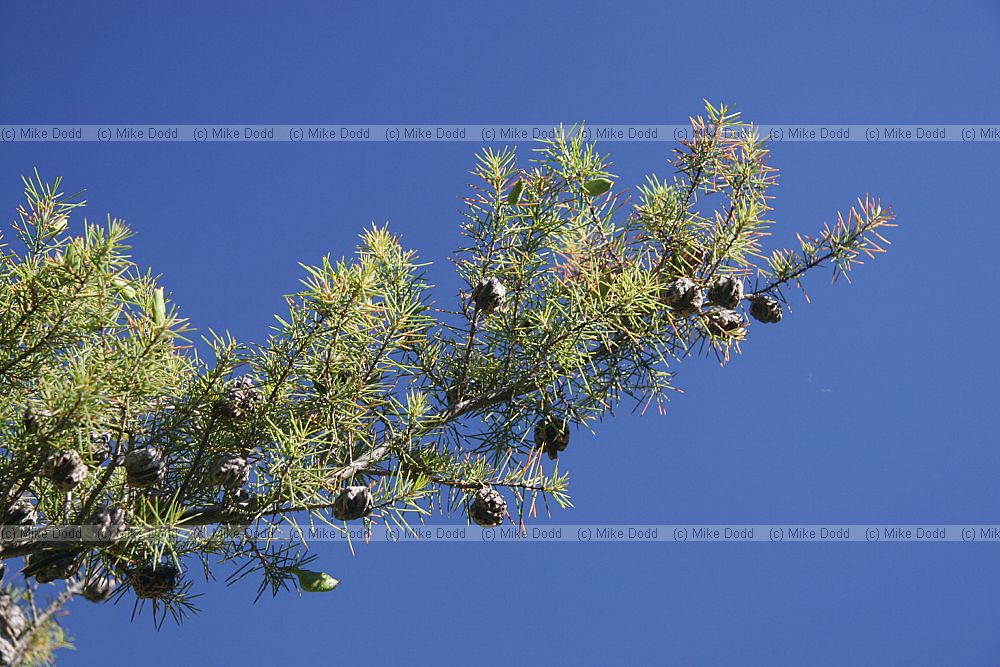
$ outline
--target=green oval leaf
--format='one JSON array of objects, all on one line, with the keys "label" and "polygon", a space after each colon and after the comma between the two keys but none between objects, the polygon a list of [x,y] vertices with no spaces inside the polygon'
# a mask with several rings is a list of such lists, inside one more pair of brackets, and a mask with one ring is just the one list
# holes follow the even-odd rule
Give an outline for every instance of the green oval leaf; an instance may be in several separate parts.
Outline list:
[{"label": "green oval leaf", "polygon": [[597,196],[605,193],[610,190],[613,181],[603,178],[597,178],[586,182],[583,187],[589,196]]},{"label": "green oval leaf", "polygon": [[306,592],[326,592],[331,591],[337,587],[340,582],[327,573],[300,569],[291,570],[298,578],[301,589]]},{"label": "green oval leaf", "polygon": [[524,183],[523,179],[519,179],[512,187],[507,197],[507,204],[515,205],[520,202],[524,188]]}]

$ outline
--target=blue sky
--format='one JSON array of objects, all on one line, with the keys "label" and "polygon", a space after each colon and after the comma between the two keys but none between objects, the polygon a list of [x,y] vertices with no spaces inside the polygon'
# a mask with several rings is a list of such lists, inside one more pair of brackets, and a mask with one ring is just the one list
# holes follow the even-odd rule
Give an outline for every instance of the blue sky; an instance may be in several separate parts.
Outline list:
[{"label": "blue sky", "polygon": [[[996,2],[748,5],[744,3],[511,3],[501,5],[329,4],[176,3],[141,12],[124,3],[4,4],[0,62],[0,124],[377,123],[681,123],[702,110],[702,99],[732,103],[756,123],[1000,124],[1000,7]],[[868,191],[894,206],[900,224],[891,253],[857,271],[854,285],[828,286],[826,273],[809,282],[813,305],[799,301],[781,326],[757,327],[743,355],[722,370],[709,360],[684,364],[678,380],[684,390],[663,417],[624,414],[601,425],[596,435],[577,433],[566,456],[576,508],[550,520],[567,523],[999,523],[996,329],[997,143],[809,143],[773,145],[773,163],[783,170],[775,204],[776,245],[819,227]],[[318,548],[323,566],[345,582],[334,594],[253,601],[254,587],[201,584],[203,613],[184,626],[154,631],[148,616],[128,626],[131,608],[75,604],[66,622],[80,650],[61,654],[61,665],[195,665],[333,662],[629,662],[679,664],[996,664],[1000,659],[1000,544],[531,544],[370,544],[353,556],[334,544]],[[228,329],[242,339],[259,339],[302,274],[296,263],[350,252],[362,227],[384,220],[429,262],[434,283],[454,285],[446,258],[458,244],[459,203],[473,163],[474,143],[214,144],[13,144],[0,144],[0,204],[13,216],[23,174],[63,175],[67,190],[86,188],[92,220],[111,212],[133,225],[137,260],[159,272],[182,311],[199,329]],[[607,143],[622,183],[638,183],[646,173],[669,174],[669,143]]]}]

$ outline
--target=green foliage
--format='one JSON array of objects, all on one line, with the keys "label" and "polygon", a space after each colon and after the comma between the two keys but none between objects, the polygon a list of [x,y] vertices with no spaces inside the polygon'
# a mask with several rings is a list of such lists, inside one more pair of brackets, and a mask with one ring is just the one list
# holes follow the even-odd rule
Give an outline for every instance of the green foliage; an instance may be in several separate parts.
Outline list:
[{"label": "green foliage", "polygon": [[24,667],[42,667],[56,664],[55,654],[58,649],[73,649],[72,640],[65,632],[55,618],[51,617],[33,627],[33,631],[25,645],[22,658]]},{"label": "green foliage", "polygon": [[[255,574],[275,594],[297,580],[302,590],[330,590],[337,580],[309,570],[305,534],[292,542],[236,532],[224,538],[198,527],[225,524],[302,527],[318,522],[343,529],[330,512],[344,486],[368,486],[375,506],[361,521],[407,528],[432,512],[460,509],[486,484],[507,494],[519,522],[529,519],[541,503],[569,507],[568,476],[557,467],[574,455],[572,447],[550,462],[536,441],[535,428],[543,417],[574,430],[606,417],[624,400],[661,408],[674,387],[674,368],[689,356],[712,356],[724,362],[753,336],[745,317],[701,299],[712,281],[728,275],[747,282],[746,299],[768,294],[784,304],[783,286],[799,284],[807,271],[828,262],[842,276],[862,258],[882,251],[892,214],[868,197],[815,237],[800,236],[800,248],[765,255],[761,243],[772,223],[769,190],[777,178],[758,133],[726,107],[707,106],[707,116],[692,119],[693,135],[676,149],[673,178],[649,177],[632,195],[616,186],[610,163],[578,130],[561,128],[523,164],[512,150],[487,149],[478,156],[461,226],[463,246],[451,257],[463,286],[460,295],[435,295],[446,308],[436,312],[418,257],[382,226],[365,231],[354,257],[303,266],[305,277],[265,342],[251,345],[214,332],[202,339],[207,359],[189,342],[190,330],[154,277],[130,261],[125,244],[130,233],[120,220],[71,226],[70,215],[84,203],[35,178],[26,182],[26,203],[18,209],[14,244],[0,248],[0,483],[9,508],[27,493],[44,524],[86,524],[100,507],[124,508],[129,527],[113,539],[80,544],[77,579],[112,573],[121,584],[117,595],[151,600],[155,618],[192,612],[190,570],[232,566],[231,582]],[[47,456],[75,450],[90,467],[86,478],[69,494],[41,472]],[[156,450],[164,464],[147,475],[155,483],[140,487],[126,473],[124,455],[141,447]],[[245,461],[253,472],[240,489],[220,485],[213,467],[217,461]],[[490,277],[506,288],[502,305],[488,312],[475,305],[472,290]],[[0,544],[3,559],[36,553],[43,546],[32,542]],[[698,298],[682,308],[675,299],[681,292]],[[110,452],[98,452],[102,433]]]}]

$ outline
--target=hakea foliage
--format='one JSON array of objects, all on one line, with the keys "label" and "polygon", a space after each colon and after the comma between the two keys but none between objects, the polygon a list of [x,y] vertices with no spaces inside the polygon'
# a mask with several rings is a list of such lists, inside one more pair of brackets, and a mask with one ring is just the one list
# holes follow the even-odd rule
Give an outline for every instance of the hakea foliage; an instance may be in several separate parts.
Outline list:
[{"label": "hakea foliage", "polygon": [[[129,525],[115,540],[80,543],[68,557],[78,568],[70,583],[116,580],[115,596],[152,603],[156,618],[192,611],[189,571],[232,562],[234,581],[255,572],[262,580],[260,592],[290,588],[311,558],[304,544],[159,530],[227,523],[283,524],[312,521],[344,526],[334,515],[406,527],[436,509],[469,511],[471,504],[501,493],[508,521],[530,517],[541,500],[568,507],[567,478],[552,448],[536,438],[538,423],[557,424],[568,432],[608,415],[623,399],[660,407],[674,388],[674,369],[687,356],[706,355],[725,361],[751,338],[754,298],[781,313],[786,287],[798,285],[808,270],[826,264],[839,276],[884,248],[892,213],[867,197],[814,237],[800,236],[800,248],[764,254],[763,241],[772,222],[769,191],[778,176],[756,131],[730,110],[710,106],[675,152],[676,173],[669,179],[650,177],[631,194],[618,182],[610,163],[579,131],[562,129],[522,163],[512,150],[487,150],[479,155],[461,229],[464,245],[452,258],[464,289],[457,295],[433,295],[418,258],[384,227],[365,232],[355,257],[306,266],[303,285],[260,345],[213,334],[199,347],[152,275],[142,272],[127,254],[128,230],[120,220],[71,227],[70,217],[83,203],[38,180],[26,181],[27,202],[18,210],[14,242],[0,251],[0,482],[9,522],[12,508],[29,498],[40,524],[86,524],[100,508],[113,508]],[[42,474],[47,458],[74,451],[89,468],[82,480],[61,481]],[[163,467],[127,474],[125,456],[143,448]],[[44,544],[8,540],[0,557],[39,556]]]}]

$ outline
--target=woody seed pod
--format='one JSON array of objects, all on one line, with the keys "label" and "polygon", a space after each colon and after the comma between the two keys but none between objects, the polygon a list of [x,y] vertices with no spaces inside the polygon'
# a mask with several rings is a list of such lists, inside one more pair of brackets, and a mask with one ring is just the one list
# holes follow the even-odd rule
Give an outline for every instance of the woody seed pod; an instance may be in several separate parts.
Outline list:
[{"label": "woody seed pod", "polygon": [[687,278],[679,278],[669,283],[662,293],[662,301],[680,316],[690,315],[700,310],[703,303],[702,293],[694,282]]},{"label": "woody seed pod", "polygon": [[469,507],[469,516],[476,524],[485,527],[492,527],[499,526],[503,521],[507,513],[506,501],[500,492],[488,486],[483,486],[476,493]]},{"label": "woody seed pod", "polygon": [[61,490],[65,492],[70,492],[86,479],[88,475],[88,469],[77,452],[72,450],[52,453],[44,463],[42,472],[43,476],[50,480]]},{"label": "woody seed pod", "polygon": [[546,416],[536,424],[534,435],[537,446],[553,460],[557,459],[559,452],[564,451],[568,445],[570,436],[569,423],[564,419]]},{"label": "woody seed pod", "polygon": [[733,335],[738,335],[742,332],[745,322],[741,314],[732,310],[714,310],[706,315],[705,323],[706,327],[710,333],[716,336]]},{"label": "woody seed pod", "polygon": [[220,454],[213,460],[209,472],[209,478],[211,483],[216,486],[221,486],[230,490],[238,489],[249,481],[250,471],[250,466],[246,459],[237,455],[227,454]]},{"label": "woody seed pod", "polygon": [[180,572],[176,567],[168,563],[159,563],[157,564],[147,564],[129,571],[127,575],[128,582],[132,587],[137,597],[144,599],[155,599],[165,597],[174,591],[179,584]]},{"label": "woody seed pod", "polygon": [[33,553],[25,558],[25,566],[22,572],[25,577],[34,577],[38,583],[49,583],[53,581],[72,577],[79,570],[79,563],[75,558],[81,553],[81,549],[49,550]]},{"label": "woody seed pod", "polygon": [[213,403],[212,412],[214,417],[230,420],[240,420],[249,416],[261,401],[261,393],[252,378],[244,376],[231,380],[226,386],[224,396]]},{"label": "woody seed pod", "polygon": [[344,488],[334,503],[332,512],[334,517],[341,521],[350,521],[366,517],[373,511],[375,503],[371,492],[367,486],[351,486]]},{"label": "woody seed pod", "polygon": [[744,292],[744,288],[742,280],[734,276],[728,275],[726,276],[719,276],[709,287],[707,293],[708,301],[722,308],[730,310],[735,309],[743,298]]},{"label": "woody seed pod", "polygon": [[108,459],[111,453],[111,441],[112,437],[110,433],[104,432],[95,432],[90,435],[91,451],[90,460],[95,463],[100,463]]},{"label": "woody seed pod", "polygon": [[506,295],[506,287],[495,277],[491,277],[482,279],[473,290],[472,297],[475,303],[477,310],[490,314],[503,305]]},{"label": "woody seed pod", "polygon": [[164,463],[162,459],[162,454],[158,449],[151,447],[145,447],[131,451],[124,456],[124,463],[127,483],[131,486],[139,488],[153,486],[163,478],[164,472]]},{"label": "woody seed pod", "polygon": [[751,298],[751,305],[749,311],[751,316],[758,321],[764,323],[776,323],[781,321],[783,314],[781,303],[776,299],[768,295],[756,295]]}]

